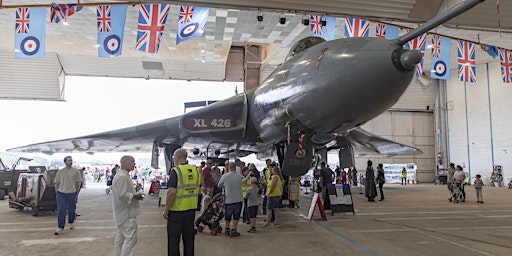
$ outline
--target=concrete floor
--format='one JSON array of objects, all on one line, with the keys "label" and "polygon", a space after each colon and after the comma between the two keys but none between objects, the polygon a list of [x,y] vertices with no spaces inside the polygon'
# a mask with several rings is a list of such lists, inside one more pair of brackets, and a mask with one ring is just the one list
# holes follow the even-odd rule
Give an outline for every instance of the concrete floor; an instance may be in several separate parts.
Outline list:
[{"label": "concrete floor", "polygon": [[[257,233],[247,233],[248,225],[239,224],[240,237],[212,236],[207,232],[196,235],[196,255],[342,255],[512,255],[512,190],[505,188],[484,187],[483,192],[485,204],[476,204],[474,187],[467,187],[467,203],[448,203],[448,193],[445,186],[426,184],[409,185],[385,184],[385,201],[369,203],[357,188],[353,189],[353,199],[357,215],[345,214],[327,215],[329,221],[322,221],[317,211],[311,223],[306,218],[311,198],[303,194],[299,209],[282,209],[282,219],[280,227],[263,228],[263,216],[258,217]],[[77,210],[82,214],[75,223],[76,230],[66,229],[64,235],[56,236],[52,233],[56,230],[56,213],[44,212],[36,218],[30,214],[10,209],[6,201],[0,201],[0,255],[88,255],[112,255],[115,232],[113,222],[110,196],[105,194],[105,183],[89,183],[88,188],[81,193]],[[157,208],[158,196],[147,196],[141,204],[143,213],[138,219],[139,231],[136,255],[166,255],[166,223],[161,216],[163,207]]]}]

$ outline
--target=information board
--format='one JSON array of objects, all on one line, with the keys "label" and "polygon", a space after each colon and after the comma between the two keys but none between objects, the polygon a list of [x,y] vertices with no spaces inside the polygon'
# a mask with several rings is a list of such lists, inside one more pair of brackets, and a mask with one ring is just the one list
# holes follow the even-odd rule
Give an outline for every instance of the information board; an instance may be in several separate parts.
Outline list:
[{"label": "information board", "polygon": [[331,203],[330,207],[332,216],[337,212],[352,212],[354,216],[355,214],[351,192],[349,184],[336,184],[333,186],[328,188],[330,203]]}]

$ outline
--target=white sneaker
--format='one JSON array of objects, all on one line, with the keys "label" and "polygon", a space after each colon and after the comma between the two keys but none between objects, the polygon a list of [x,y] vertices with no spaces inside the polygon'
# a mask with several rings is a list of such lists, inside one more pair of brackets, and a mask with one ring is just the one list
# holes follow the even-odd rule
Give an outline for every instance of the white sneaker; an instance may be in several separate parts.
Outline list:
[{"label": "white sneaker", "polygon": [[69,225],[70,230],[74,230],[74,225],[75,224],[71,223]]},{"label": "white sneaker", "polygon": [[56,235],[58,235],[63,234],[63,230],[64,229],[60,228],[58,229],[53,233]]}]

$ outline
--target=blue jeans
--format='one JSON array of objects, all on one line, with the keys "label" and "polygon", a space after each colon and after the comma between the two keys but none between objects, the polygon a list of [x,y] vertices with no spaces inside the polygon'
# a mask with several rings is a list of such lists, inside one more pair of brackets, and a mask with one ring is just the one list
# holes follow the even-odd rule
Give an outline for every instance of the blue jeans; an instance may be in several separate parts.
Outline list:
[{"label": "blue jeans", "polygon": [[57,200],[58,223],[58,227],[63,229],[65,225],[66,212],[68,215],[68,223],[72,224],[73,222],[74,224],[75,217],[76,205],[77,193],[65,193],[57,192],[56,198]]}]

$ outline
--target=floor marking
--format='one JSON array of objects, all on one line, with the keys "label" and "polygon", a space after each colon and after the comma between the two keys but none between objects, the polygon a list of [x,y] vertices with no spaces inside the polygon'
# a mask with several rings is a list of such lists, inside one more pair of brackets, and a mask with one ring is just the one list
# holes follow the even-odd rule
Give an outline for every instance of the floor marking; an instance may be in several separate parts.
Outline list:
[{"label": "floor marking", "polygon": [[[55,228],[51,228],[45,227],[46,228],[41,228],[21,229],[18,228],[14,229],[0,229],[0,232],[16,232],[37,231],[42,231],[55,230]],[[115,229],[117,228],[113,225],[109,226],[75,226],[76,230],[102,230]],[[158,225],[138,225],[138,228],[166,228],[168,224],[160,224]]]},{"label": "floor marking", "polygon": [[441,241],[449,243],[462,248],[468,249],[475,252],[479,253],[483,255],[490,256],[494,256],[494,254],[482,251],[475,248],[470,247],[466,245],[460,244],[456,242],[450,241],[446,239],[443,239],[439,237],[435,236],[431,234],[426,233],[419,230],[417,232],[424,235],[428,236]]},{"label": "floor marking", "polygon": [[63,238],[45,239],[27,240],[23,240],[19,242],[21,245],[30,246],[34,245],[51,244],[71,243],[86,242],[94,241],[95,240],[99,238],[86,237],[82,237],[84,238]]},{"label": "floor marking", "polygon": [[[423,220],[442,219],[469,219],[467,218],[473,219],[476,217],[474,216],[455,216],[451,217],[447,216],[442,216],[444,217],[406,217],[386,218],[382,218],[378,220]],[[512,215],[493,216],[489,216],[481,215],[477,217],[484,218],[508,218],[512,217]]]},{"label": "floor marking", "polygon": [[[371,254],[376,256],[380,255],[379,253],[350,238],[335,230],[331,229],[331,228],[326,226],[319,221],[313,219],[313,223],[321,227],[331,233],[337,236],[351,244]],[[297,213],[297,215],[306,219],[309,220],[308,216],[305,215],[301,213]]]},{"label": "floor marking", "polygon": [[361,213],[357,214],[360,216],[381,215],[387,215],[408,214],[423,214],[421,215],[428,214],[451,214],[476,213],[480,213],[501,212],[511,212],[512,210],[469,210],[467,211],[438,211],[432,212],[434,211],[414,212],[390,212],[370,213]]}]

